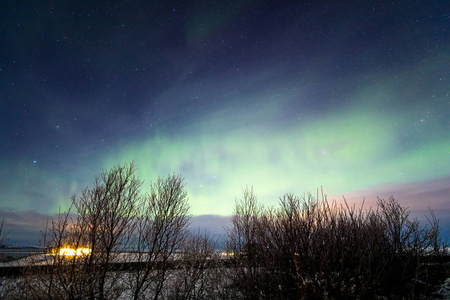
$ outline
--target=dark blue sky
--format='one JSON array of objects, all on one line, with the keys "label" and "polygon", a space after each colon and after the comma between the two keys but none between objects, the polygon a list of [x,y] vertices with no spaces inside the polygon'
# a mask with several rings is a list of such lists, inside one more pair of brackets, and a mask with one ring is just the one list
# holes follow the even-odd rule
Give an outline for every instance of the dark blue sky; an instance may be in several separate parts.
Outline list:
[{"label": "dark blue sky", "polygon": [[450,52],[450,6],[444,1],[353,1],[223,1],[97,1],[82,3],[78,1],[41,1],[37,3],[2,1],[0,9],[0,214],[18,235],[42,225],[42,219],[68,207],[70,195],[89,185],[95,175],[115,164],[136,161],[140,177],[148,182],[172,172],[181,173],[186,179],[193,215],[229,215],[243,185],[252,185],[265,205],[275,204],[278,197],[287,192],[300,194],[322,186],[330,198],[346,196],[357,202],[393,195],[420,216],[430,205],[445,224],[449,224],[450,160],[449,108]]}]

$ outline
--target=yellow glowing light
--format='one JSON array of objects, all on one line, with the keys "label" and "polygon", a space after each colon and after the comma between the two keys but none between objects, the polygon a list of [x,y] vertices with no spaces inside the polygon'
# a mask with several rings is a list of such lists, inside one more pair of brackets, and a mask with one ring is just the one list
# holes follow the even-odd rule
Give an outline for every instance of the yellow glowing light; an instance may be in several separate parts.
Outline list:
[{"label": "yellow glowing light", "polygon": [[226,257],[232,257],[234,256],[234,252],[221,252],[221,254],[220,252],[221,256]]},{"label": "yellow glowing light", "polygon": [[65,247],[59,249],[58,254],[61,256],[77,256],[88,255],[91,253],[91,249],[89,248],[82,247],[78,248]]}]

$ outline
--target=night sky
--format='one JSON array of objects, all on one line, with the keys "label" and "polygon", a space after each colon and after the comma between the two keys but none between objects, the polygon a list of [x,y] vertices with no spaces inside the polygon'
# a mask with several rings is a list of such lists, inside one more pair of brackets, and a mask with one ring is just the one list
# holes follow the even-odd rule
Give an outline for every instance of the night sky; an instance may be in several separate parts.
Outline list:
[{"label": "night sky", "polygon": [[299,195],[322,188],[331,200],[345,196],[351,201],[373,204],[377,196],[386,198],[392,195],[420,218],[431,206],[441,220],[445,235],[449,235],[450,217],[450,5],[443,1],[328,1],[248,1],[0,1],[0,216],[9,226],[11,239],[29,239],[31,230],[44,229],[46,217],[68,208],[70,195],[91,184],[94,176],[116,164],[136,161],[139,177],[145,180],[143,191],[159,176],[180,172],[186,180],[192,213],[208,224],[232,213],[234,202],[246,185],[253,186],[261,202],[268,205],[276,204],[279,196],[290,191]]}]

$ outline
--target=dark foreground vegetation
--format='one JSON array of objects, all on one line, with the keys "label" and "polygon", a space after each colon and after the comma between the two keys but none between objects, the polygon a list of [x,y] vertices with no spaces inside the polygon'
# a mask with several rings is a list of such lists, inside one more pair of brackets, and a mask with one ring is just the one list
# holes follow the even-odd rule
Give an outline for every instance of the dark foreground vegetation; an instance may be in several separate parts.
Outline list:
[{"label": "dark foreground vegetation", "polygon": [[321,201],[314,200],[310,194],[301,198],[288,194],[281,198],[278,207],[265,208],[257,202],[256,196],[250,188],[244,191],[242,200],[237,202],[232,227],[228,232],[227,243],[228,250],[241,254],[234,258],[234,268],[231,275],[235,291],[249,299],[300,299],[376,299],[382,296],[392,299],[403,298],[412,299],[427,293],[427,281],[431,270],[438,270],[437,266],[445,256],[446,246],[439,238],[439,230],[438,221],[432,212],[427,226],[420,226],[419,221],[410,219],[408,210],[402,207],[392,198],[385,200],[379,200],[377,208],[367,210],[333,202],[329,203],[323,195]]},{"label": "dark foreground vegetation", "polygon": [[[224,254],[217,251],[215,240],[206,233],[189,231],[189,208],[186,190],[181,175],[172,175],[151,184],[149,193],[142,195],[140,191],[142,183],[135,175],[135,165],[117,166],[95,178],[92,187],[71,198],[71,210],[59,214],[59,218],[51,222],[43,235],[41,247],[48,253],[28,257],[26,264],[16,269],[17,274],[1,279],[0,298],[11,299],[390,299],[439,298],[432,291],[432,286],[449,277],[447,246],[439,237],[439,223],[431,210],[425,225],[409,217],[409,211],[391,198],[386,200],[380,199],[376,208],[367,209],[329,201],[323,196],[315,198],[310,194],[300,197],[290,194],[282,196],[277,207],[265,207],[259,203],[252,189],[244,189],[242,199],[236,202],[233,220],[222,241]],[[62,254],[58,250],[69,246],[76,250],[85,247],[90,250],[79,255]]]}]

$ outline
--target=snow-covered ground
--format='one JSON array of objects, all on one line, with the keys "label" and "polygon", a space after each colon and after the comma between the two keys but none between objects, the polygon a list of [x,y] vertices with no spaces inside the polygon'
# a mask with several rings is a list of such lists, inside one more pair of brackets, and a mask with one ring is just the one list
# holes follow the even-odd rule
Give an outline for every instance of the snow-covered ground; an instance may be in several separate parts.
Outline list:
[{"label": "snow-covered ground", "polygon": [[[42,264],[49,264],[52,260],[52,256],[48,254],[35,254],[30,256],[7,262],[0,263],[0,267],[20,267],[25,266],[32,262],[37,265]],[[433,287],[433,291],[430,297],[421,299],[450,299],[450,277],[443,282]],[[179,286],[179,280],[183,275],[181,270],[172,270],[167,282],[165,285],[167,290],[162,293],[168,295],[172,292],[174,286]],[[21,279],[16,278],[0,277],[0,298],[1,300],[7,288],[14,288],[16,285],[16,281]],[[212,298],[215,294],[220,293],[220,289],[224,286],[226,278],[216,279],[208,282],[209,285],[213,284],[214,286],[209,286],[209,290],[208,292]],[[135,262],[139,261],[138,256],[133,253],[121,253],[115,258],[115,262],[119,263],[128,262]],[[112,276],[120,279],[114,283],[120,286],[126,286],[126,283],[129,279],[131,273],[126,271],[121,271],[121,276]],[[125,288],[119,299],[129,299],[131,291]],[[230,269],[222,267],[216,270],[216,274],[226,273],[225,271]],[[172,257],[177,260],[182,259],[183,255],[178,253]],[[449,264],[446,268],[450,268]]]}]

